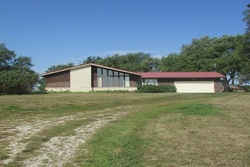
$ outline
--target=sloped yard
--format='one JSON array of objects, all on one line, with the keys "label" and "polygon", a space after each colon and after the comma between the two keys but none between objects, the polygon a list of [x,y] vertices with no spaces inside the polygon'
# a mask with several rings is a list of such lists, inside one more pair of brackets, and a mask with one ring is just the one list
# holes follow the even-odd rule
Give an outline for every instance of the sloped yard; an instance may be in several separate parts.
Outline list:
[{"label": "sloped yard", "polygon": [[124,93],[71,93],[66,94],[31,95],[27,96],[0,96],[0,165],[7,166],[245,166],[250,165],[250,94],[146,94]]}]

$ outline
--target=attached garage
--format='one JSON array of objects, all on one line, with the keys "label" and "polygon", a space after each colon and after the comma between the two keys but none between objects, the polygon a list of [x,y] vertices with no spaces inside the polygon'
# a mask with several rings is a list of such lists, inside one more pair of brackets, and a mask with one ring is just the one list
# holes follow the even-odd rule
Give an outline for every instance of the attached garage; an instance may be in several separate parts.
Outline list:
[{"label": "attached garage", "polygon": [[214,81],[175,81],[174,84],[176,87],[178,93],[213,93],[215,92],[214,87]]},{"label": "attached garage", "polygon": [[149,83],[156,85],[172,85],[176,86],[178,94],[179,93],[210,93],[219,92],[223,91],[224,88],[220,80],[224,78],[224,76],[216,72],[143,72],[141,77],[143,85],[149,84],[148,80],[149,81],[153,81],[155,82]]}]

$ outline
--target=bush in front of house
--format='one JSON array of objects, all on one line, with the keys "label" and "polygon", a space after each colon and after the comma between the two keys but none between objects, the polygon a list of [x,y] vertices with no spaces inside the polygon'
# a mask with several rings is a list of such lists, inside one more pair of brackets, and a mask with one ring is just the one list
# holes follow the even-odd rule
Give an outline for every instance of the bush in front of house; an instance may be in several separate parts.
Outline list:
[{"label": "bush in front of house", "polygon": [[176,92],[176,87],[171,85],[138,85],[137,88],[138,92],[145,93],[169,93]]},{"label": "bush in front of house", "polygon": [[250,92],[250,85],[244,85],[246,86],[242,86],[244,87],[244,91],[246,92]]}]

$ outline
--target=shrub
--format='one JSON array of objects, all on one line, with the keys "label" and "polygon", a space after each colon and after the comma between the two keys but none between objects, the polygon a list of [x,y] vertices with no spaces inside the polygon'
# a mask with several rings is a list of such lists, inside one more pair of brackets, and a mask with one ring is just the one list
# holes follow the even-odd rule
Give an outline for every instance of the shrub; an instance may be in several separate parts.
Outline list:
[{"label": "shrub", "polygon": [[176,87],[171,85],[158,85],[160,86],[156,85],[138,85],[137,87],[138,91],[136,92],[145,93],[163,93],[172,92],[176,92]]},{"label": "shrub", "polygon": [[247,86],[243,86],[244,88],[245,93],[246,92],[250,92],[250,85],[245,85]]}]

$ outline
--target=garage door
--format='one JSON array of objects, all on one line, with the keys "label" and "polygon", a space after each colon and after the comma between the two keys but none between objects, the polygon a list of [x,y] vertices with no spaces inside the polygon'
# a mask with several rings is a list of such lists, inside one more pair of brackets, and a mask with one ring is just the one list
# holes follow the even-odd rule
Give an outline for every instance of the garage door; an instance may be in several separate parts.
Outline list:
[{"label": "garage door", "polygon": [[177,92],[182,93],[214,93],[214,82],[212,81],[175,81],[174,83],[177,89]]}]

